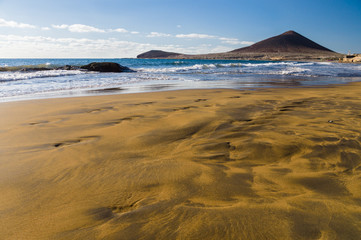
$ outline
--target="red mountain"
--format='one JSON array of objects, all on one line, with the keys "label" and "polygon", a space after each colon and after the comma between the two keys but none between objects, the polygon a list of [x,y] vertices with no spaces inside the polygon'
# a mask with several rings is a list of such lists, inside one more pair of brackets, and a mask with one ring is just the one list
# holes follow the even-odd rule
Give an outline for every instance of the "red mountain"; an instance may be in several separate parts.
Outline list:
[{"label": "red mountain", "polygon": [[252,45],[247,47],[241,48],[232,51],[230,52],[237,53],[282,53],[280,52],[287,53],[308,53],[329,52],[333,52],[333,51],[318,44],[309,39],[294,31],[288,31],[280,35],[263,40]]},{"label": "red mountain", "polygon": [[326,60],[335,61],[342,57],[342,55],[322,46],[294,31],[288,31],[283,34],[266,39],[247,47],[236,49],[230,52],[218,53],[195,55],[191,55],[159,51],[154,51],[154,50],[138,55],[137,58],[165,58],[188,59],[232,59],[255,60],[299,60],[324,61]]}]

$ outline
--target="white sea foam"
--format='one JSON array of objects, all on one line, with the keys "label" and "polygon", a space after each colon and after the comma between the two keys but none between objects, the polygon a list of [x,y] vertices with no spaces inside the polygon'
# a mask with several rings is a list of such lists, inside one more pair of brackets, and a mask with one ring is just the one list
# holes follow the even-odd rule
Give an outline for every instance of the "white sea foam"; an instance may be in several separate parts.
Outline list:
[{"label": "white sea foam", "polygon": [[7,68],[0,71],[0,102],[9,97],[28,96],[42,94],[64,94],[68,92],[72,94],[91,89],[95,89],[116,87],[138,91],[149,91],[160,88],[151,86],[174,86],[172,90],[190,88],[210,88],[214,87],[231,88],[266,86],[264,82],[277,82],[281,85],[292,81],[296,78],[301,85],[327,84],[361,80],[361,65],[323,62],[288,62],[244,61],[198,60],[166,60],[120,59],[119,64],[130,67],[138,72],[132,73],[96,73],[77,70],[21,71],[22,69],[51,68],[68,65],[81,66],[95,60],[80,60],[74,59],[68,60],[48,59],[36,60],[21,59],[17,60],[0,60],[0,66]]},{"label": "white sea foam", "polygon": [[310,71],[312,70],[308,69],[299,67],[289,67],[285,69],[278,72],[275,72],[275,74],[288,75],[296,75],[300,73],[312,72]]},{"label": "white sea foam", "polygon": [[23,80],[37,78],[55,77],[66,76],[76,75],[85,73],[84,71],[76,70],[50,70],[46,71],[40,71],[20,72],[0,72],[0,81],[6,81]]},{"label": "white sea foam", "polygon": [[197,71],[203,70],[221,68],[229,68],[240,67],[244,64],[238,63],[230,63],[226,64],[196,64],[189,66],[178,67],[158,68],[141,68],[135,69],[138,71],[152,73],[172,73],[192,71]]},{"label": "white sea foam", "polygon": [[225,74],[234,74],[241,73],[258,74],[281,75],[299,75],[312,76],[312,71],[310,68],[314,67],[315,63],[309,63],[287,62],[265,62],[261,63],[223,63],[201,64],[196,64],[189,66],[158,68],[140,68],[136,70],[146,73],[180,73],[178,74],[187,73],[215,73],[224,75]]}]

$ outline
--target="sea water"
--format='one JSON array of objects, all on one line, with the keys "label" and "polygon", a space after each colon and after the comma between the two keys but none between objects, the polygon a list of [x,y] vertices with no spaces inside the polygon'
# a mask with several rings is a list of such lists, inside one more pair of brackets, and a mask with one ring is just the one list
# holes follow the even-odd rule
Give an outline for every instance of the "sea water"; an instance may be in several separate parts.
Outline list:
[{"label": "sea water", "polygon": [[[117,93],[131,93],[155,91],[187,89],[222,88],[243,89],[251,89],[275,87],[298,87],[346,83],[356,81],[361,81],[361,65],[353,64],[345,64],[329,62],[261,61],[227,60],[197,60],[157,59],[0,59],[0,102],[8,101],[43,98],[77,96]],[[112,73],[101,73],[75,70],[20,71],[24,68],[54,68],[67,65],[80,66],[93,62],[115,62],[132,69],[136,72]]]}]

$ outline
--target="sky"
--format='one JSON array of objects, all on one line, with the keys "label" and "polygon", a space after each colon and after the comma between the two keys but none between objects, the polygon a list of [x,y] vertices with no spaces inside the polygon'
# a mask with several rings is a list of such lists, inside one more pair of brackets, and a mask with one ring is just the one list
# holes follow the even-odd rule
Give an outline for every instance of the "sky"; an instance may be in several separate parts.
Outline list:
[{"label": "sky", "polygon": [[293,30],[328,48],[341,53],[361,53],[361,0],[250,0],[87,0],[64,0],[60,1],[40,0],[0,0],[0,58],[132,58],[144,52],[154,49],[190,54],[196,54],[216,52],[223,52],[247,46],[264,39],[280,34],[289,30]]}]

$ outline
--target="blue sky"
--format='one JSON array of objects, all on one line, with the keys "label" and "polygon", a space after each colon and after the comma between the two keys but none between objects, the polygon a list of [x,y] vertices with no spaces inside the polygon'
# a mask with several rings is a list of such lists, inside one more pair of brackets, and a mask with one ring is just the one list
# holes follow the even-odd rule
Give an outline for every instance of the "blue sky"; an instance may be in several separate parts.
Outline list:
[{"label": "blue sky", "polygon": [[158,49],[192,54],[227,51],[242,47],[289,30],[294,30],[326,47],[341,53],[354,52],[361,53],[361,0],[336,1],[332,0],[305,0],[301,1],[285,0],[246,0],[141,0],[65,0],[59,1],[31,0],[0,0],[0,58],[20,57],[51,58],[58,57],[63,58],[80,57],[111,58],[134,57],[138,54],[153,49]]}]

